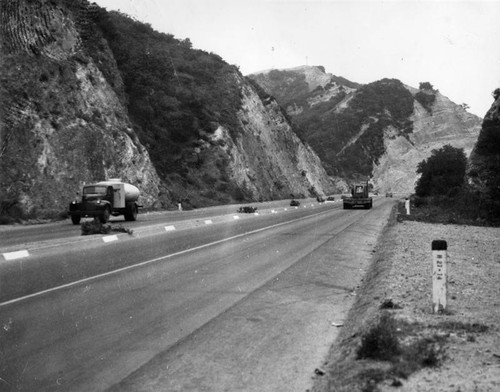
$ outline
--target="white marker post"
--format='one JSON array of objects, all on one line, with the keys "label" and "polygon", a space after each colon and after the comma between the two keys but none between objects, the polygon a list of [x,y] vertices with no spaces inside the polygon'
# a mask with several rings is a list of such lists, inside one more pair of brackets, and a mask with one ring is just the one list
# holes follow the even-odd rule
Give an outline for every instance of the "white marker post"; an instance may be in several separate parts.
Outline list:
[{"label": "white marker post", "polygon": [[432,259],[433,269],[432,273],[433,293],[432,297],[433,305],[433,313],[441,313],[446,309],[447,281],[447,242],[443,240],[434,240],[432,243]]},{"label": "white marker post", "polygon": [[410,215],[410,201],[407,197],[405,202],[406,214],[409,215]]}]

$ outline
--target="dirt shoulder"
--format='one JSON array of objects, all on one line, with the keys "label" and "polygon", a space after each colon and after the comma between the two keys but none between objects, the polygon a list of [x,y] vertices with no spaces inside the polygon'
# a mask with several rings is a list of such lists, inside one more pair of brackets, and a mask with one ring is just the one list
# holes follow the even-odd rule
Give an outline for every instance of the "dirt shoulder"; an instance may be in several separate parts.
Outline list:
[{"label": "dirt shoulder", "polygon": [[[336,391],[448,391],[452,392],[483,391],[500,391],[500,228],[435,224],[407,221],[395,222],[386,229],[379,243],[373,261],[342,330],[331,349],[324,365],[325,375],[316,377],[313,392]],[[444,314],[432,314],[432,241],[438,239],[447,240],[448,265],[447,308]]]}]

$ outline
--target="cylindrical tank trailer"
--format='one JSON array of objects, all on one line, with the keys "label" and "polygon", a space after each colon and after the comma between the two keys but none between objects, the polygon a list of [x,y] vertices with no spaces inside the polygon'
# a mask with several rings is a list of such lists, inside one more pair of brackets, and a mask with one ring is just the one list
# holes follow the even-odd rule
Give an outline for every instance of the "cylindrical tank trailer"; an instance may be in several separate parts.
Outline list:
[{"label": "cylindrical tank trailer", "polygon": [[110,179],[108,180],[97,183],[97,184],[109,186],[113,186],[114,189],[118,189],[123,186],[123,190],[125,197],[125,202],[133,202],[138,200],[140,193],[139,189],[133,185],[123,182],[119,179]]}]

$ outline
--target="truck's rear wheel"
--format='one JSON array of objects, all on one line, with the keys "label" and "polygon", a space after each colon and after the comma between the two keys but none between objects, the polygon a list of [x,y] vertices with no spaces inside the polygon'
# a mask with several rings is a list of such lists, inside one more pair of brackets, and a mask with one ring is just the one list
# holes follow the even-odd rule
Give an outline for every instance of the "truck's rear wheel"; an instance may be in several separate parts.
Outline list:
[{"label": "truck's rear wheel", "polygon": [[101,216],[100,215],[100,220],[103,224],[108,222],[110,218],[111,213],[108,207],[106,207],[103,212]]},{"label": "truck's rear wheel", "polygon": [[136,221],[137,217],[138,209],[136,205],[134,204],[128,205],[125,213],[124,215],[126,221]]},{"label": "truck's rear wheel", "polygon": [[80,215],[72,215],[71,218],[72,222],[74,225],[78,225],[80,223],[81,217]]}]

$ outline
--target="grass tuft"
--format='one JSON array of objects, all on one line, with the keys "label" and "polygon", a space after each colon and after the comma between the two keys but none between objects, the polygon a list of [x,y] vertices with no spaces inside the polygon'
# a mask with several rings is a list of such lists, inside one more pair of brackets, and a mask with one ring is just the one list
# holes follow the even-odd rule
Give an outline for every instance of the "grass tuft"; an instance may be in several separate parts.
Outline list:
[{"label": "grass tuft", "polygon": [[127,233],[132,236],[133,230],[125,228],[122,226],[111,226],[111,224],[104,224],[99,221],[99,219],[94,219],[94,220],[81,223],[81,229],[82,235],[108,234],[112,232],[118,232]]},{"label": "grass tuft", "polygon": [[386,361],[386,360],[390,361],[401,354],[401,348],[397,336],[397,325],[395,319],[388,313],[383,313],[378,324],[371,328],[368,332],[362,339],[361,345],[357,352],[357,359],[370,359]]},{"label": "grass tuft", "polygon": [[389,368],[370,369],[370,374],[366,374],[364,391],[376,391],[376,385],[382,381],[391,379],[394,385],[400,384],[400,379],[406,379],[413,373],[423,368],[430,367],[438,367],[444,358],[444,344],[446,336],[435,334],[431,336],[417,336],[402,344],[400,338],[413,334],[417,326],[395,319],[391,313],[385,311],[381,316],[379,322],[374,326],[362,337],[360,346],[357,351],[357,360],[365,359],[388,362]]}]

